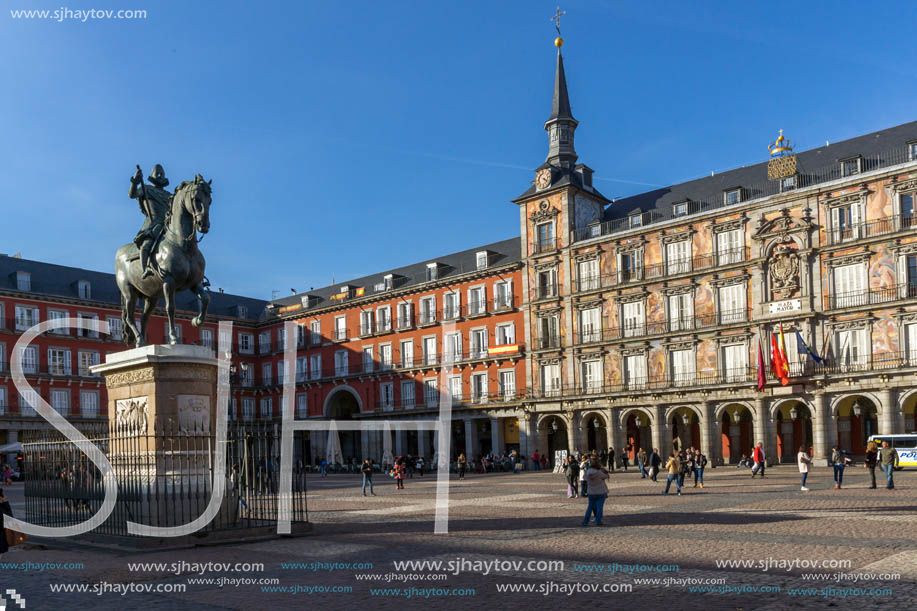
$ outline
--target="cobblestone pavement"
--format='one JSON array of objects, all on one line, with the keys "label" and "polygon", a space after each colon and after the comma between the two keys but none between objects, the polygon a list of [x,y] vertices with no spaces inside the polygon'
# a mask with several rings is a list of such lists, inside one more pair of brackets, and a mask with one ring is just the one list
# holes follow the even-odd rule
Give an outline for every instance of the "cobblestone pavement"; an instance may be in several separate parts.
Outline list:
[{"label": "cobblestone pavement", "polygon": [[[682,496],[660,494],[664,484],[643,480],[634,472],[612,474],[603,528],[580,526],[586,500],[567,498],[563,477],[547,473],[477,475],[451,484],[449,535],[434,535],[435,476],[406,480],[406,490],[396,491],[391,480],[377,476],[376,497],[362,497],[356,476],[310,477],[309,508],[315,531],[309,536],[239,544],[157,552],[111,551],[62,540],[33,540],[3,556],[0,563],[82,563],[84,568],[35,571],[0,569],[1,589],[13,588],[27,599],[27,609],[279,609],[313,607],[325,609],[463,609],[485,605],[500,609],[540,609],[559,604],[641,609],[905,609],[917,605],[917,472],[898,472],[895,490],[869,490],[865,469],[848,468],[844,489],[835,491],[830,470],[816,468],[809,478],[810,492],[801,492],[795,467],[768,468],[766,479],[750,479],[748,471],[726,467],[707,470],[705,489],[694,488],[689,480]],[[50,584],[96,584],[187,585],[185,593],[51,593]],[[264,563],[264,571],[217,571],[199,575],[157,569],[129,571],[130,563]],[[281,587],[319,588],[311,593],[271,592],[258,585],[188,583],[198,579],[278,579]],[[393,562],[406,560],[463,563],[464,570],[421,568],[396,569]],[[21,487],[10,492],[16,512],[21,515]],[[367,568],[327,568],[332,563],[367,563]],[[420,591],[473,589],[465,596]],[[373,593],[371,589],[400,589],[402,595]],[[529,592],[497,592],[506,586],[533,589]],[[302,563],[300,568],[285,568],[281,563]],[[328,592],[320,589],[337,587],[350,591]]]}]

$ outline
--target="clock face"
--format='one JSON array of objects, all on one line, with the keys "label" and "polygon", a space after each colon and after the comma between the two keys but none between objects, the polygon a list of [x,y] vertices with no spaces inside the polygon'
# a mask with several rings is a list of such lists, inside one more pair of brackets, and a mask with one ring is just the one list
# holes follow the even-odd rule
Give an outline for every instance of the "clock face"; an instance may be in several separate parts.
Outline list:
[{"label": "clock face", "polygon": [[551,183],[551,178],[552,178],[550,169],[546,168],[543,168],[536,173],[535,184],[538,189],[543,189],[548,187]]}]

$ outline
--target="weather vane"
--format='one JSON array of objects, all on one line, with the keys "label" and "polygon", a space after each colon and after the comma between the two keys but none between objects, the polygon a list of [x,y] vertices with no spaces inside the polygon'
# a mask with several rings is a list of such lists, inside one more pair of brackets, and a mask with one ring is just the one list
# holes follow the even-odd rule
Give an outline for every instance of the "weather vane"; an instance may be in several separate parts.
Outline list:
[{"label": "weather vane", "polygon": [[559,38],[561,36],[560,27],[559,29],[560,20],[561,16],[565,15],[567,11],[561,11],[558,5],[555,14],[550,20],[555,22],[555,27]]}]

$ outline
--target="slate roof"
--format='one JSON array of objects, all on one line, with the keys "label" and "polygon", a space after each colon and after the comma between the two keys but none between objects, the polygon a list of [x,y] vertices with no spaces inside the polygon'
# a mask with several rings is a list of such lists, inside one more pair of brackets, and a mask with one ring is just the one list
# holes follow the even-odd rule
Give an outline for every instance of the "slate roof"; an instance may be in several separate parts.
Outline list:
[{"label": "slate roof", "polygon": [[[76,300],[80,300],[77,285],[80,280],[90,281],[90,300],[111,307],[120,308],[120,294],[113,274],[0,255],[0,291],[17,291],[16,272],[26,272],[30,274],[31,286],[30,294]],[[254,322],[259,319],[268,301],[212,291],[209,313],[223,317],[236,317],[236,305],[246,306],[247,312],[246,320]],[[197,312],[197,299],[190,293],[184,292],[178,297],[176,306],[178,310]]]},{"label": "slate roof", "polygon": [[512,238],[429,259],[401,267],[337,283],[332,286],[322,287],[271,301],[276,307],[301,304],[303,297],[310,296],[314,298],[308,309],[325,306],[334,303],[330,297],[339,293],[342,286],[348,286],[353,289],[363,287],[367,296],[375,294],[374,286],[384,282],[384,277],[390,273],[393,277],[393,289],[399,289],[422,284],[426,282],[425,276],[428,263],[438,263],[437,280],[448,279],[477,270],[476,261],[476,252],[488,251],[488,269],[519,262],[521,258],[521,238]]},{"label": "slate roof", "polygon": [[[620,219],[639,209],[650,216],[646,221],[672,218],[674,204],[689,200],[696,203],[691,209],[691,213],[722,204],[725,190],[740,187],[744,189],[743,201],[779,192],[779,184],[768,180],[768,162],[757,164],[619,199],[606,208],[604,221]],[[840,177],[840,160],[860,155],[876,167],[891,165],[890,161],[894,161],[889,154],[893,149],[902,149],[908,142],[917,140],[917,121],[797,153],[797,167],[802,187]]]}]

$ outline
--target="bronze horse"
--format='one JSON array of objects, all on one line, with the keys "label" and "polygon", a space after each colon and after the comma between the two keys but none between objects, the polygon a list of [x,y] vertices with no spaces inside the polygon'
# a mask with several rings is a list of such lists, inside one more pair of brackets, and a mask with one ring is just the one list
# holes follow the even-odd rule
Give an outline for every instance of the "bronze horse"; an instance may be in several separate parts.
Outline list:
[{"label": "bronze horse", "polygon": [[[200,312],[192,321],[193,326],[200,327],[203,323],[211,297],[205,289],[205,260],[198,247],[197,233],[206,234],[209,230],[209,210],[211,203],[211,181],[205,181],[199,173],[193,181],[184,181],[176,189],[172,198],[164,230],[155,253],[155,261],[158,272],[144,279],[140,268],[138,247],[133,243],[127,244],[118,249],[115,260],[116,280],[122,296],[122,318],[125,343],[137,347],[145,345],[148,320],[159,301],[164,296],[168,320],[168,344],[179,344],[174,325],[175,295],[185,290],[193,292],[200,301]],[[134,313],[138,297],[144,300],[140,329],[135,326]]]}]

